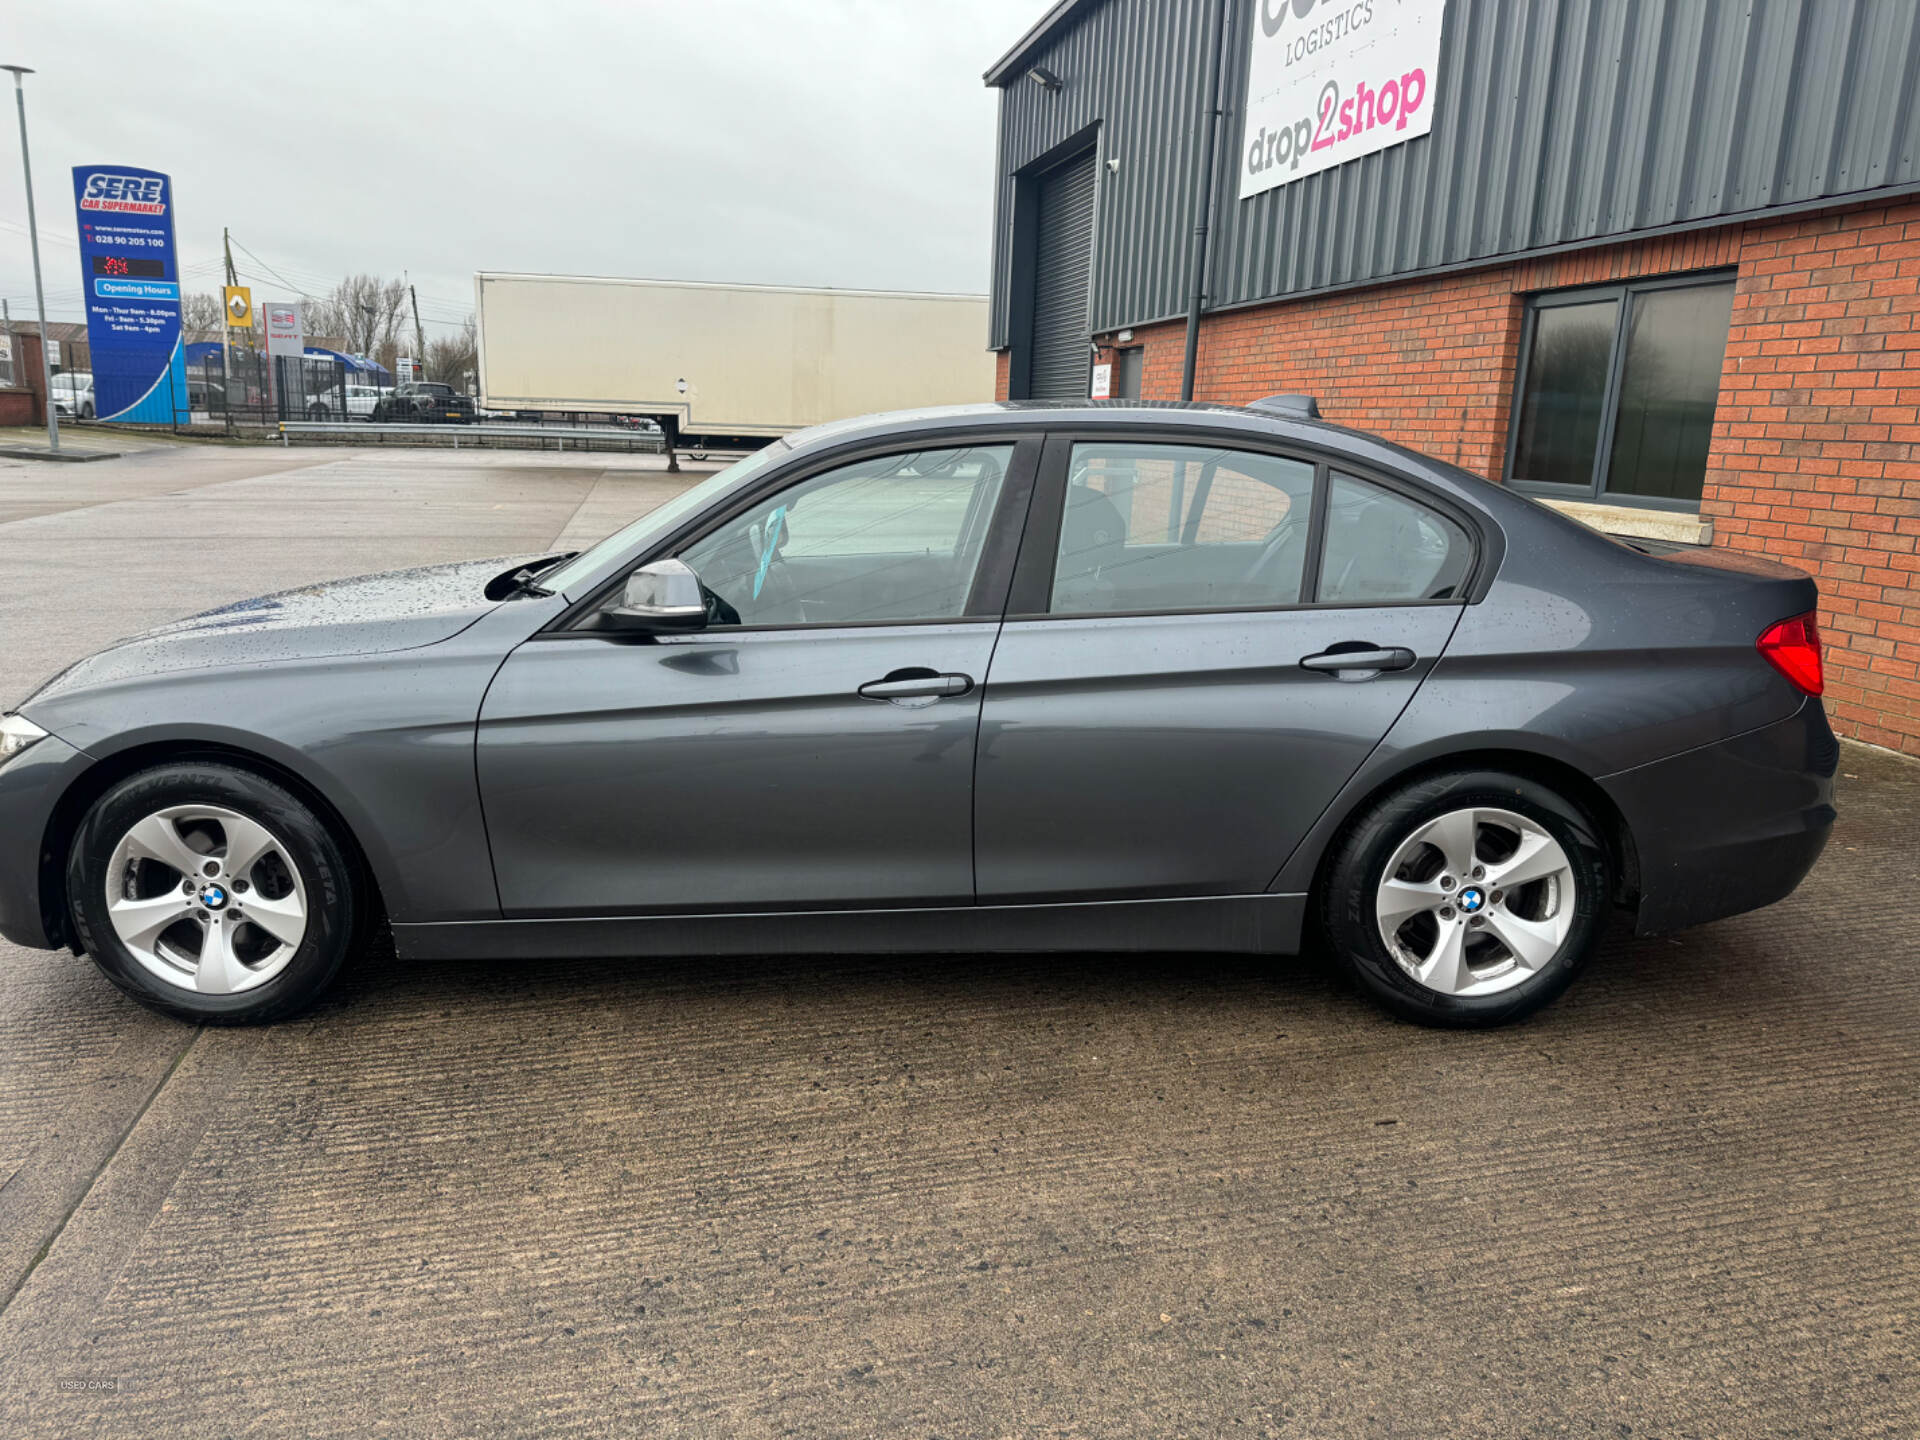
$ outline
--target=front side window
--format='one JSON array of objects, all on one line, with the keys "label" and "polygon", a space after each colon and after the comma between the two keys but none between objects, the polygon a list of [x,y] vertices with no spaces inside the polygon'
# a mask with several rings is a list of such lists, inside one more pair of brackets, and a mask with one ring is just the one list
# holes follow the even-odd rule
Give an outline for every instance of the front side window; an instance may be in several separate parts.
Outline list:
[{"label": "front side window", "polygon": [[863,460],[819,474],[764,499],[682,550],[679,554],[719,603],[712,606],[723,625],[836,625],[962,618],[1014,450],[1010,445],[927,450]]},{"label": "front side window", "polygon": [[1303,461],[1202,446],[1123,444],[1080,444],[1073,448],[1052,586],[1051,611],[1059,615],[1169,610],[1262,608],[1300,603],[1316,467]]},{"label": "front side window", "polygon": [[775,461],[786,458],[789,448],[784,441],[775,440],[648,512],[540,578],[544,587],[575,596],[600,568],[645,540],[649,534],[662,534],[701,511]]},{"label": "front side window", "polygon": [[1539,296],[1531,301],[1525,357],[1518,383],[1509,482],[1571,497],[1694,503],[1700,500],[1731,315],[1732,279],[1688,283],[1652,282]]}]

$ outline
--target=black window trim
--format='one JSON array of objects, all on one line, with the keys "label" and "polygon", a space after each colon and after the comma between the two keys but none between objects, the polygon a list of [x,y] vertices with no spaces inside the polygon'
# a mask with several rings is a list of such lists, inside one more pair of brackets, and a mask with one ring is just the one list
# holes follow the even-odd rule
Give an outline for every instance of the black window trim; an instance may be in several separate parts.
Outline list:
[{"label": "black window trim", "polygon": [[1012,453],[963,613],[950,617],[726,626],[689,632],[692,636],[958,625],[1002,620],[1042,456],[1043,432],[1027,428],[987,426],[862,438],[773,465],[723,507],[696,513],[656,543],[633,553],[611,570],[608,578],[569,606],[532,638],[539,640],[594,639],[624,643],[647,643],[660,638],[645,633],[595,629],[588,622],[636,569],[653,561],[673,556],[786,489],[861,460],[943,449],[1011,447]]},{"label": "black window trim", "polygon": [[[1521,342],[1512,378],[1508,436],[1502,474],[1506,485],[1519,493],[1544,498],[1698,514],[1700,501],[1608,491],[1602,488],[1609,470],[1618,418],[1617,411],[1634,296],[1642,293],[1734,283],[1738,268],[1716,267],[1687,273],[1545,290],[1527,295]],[[1540,311],[1610,299],[1617,301],[1607,379],[1602,394],[1600,435],[1590,482],[1583,486],[1516,479],[1514,473],[1525,388]]]},{"label": "black window trim", "polygon": [[[1123,424],[1106,427],[1085,424],[1049,432],[1034,483],[1026,530],[1007,600],[1006,621],[1080,622],[1132,618],[1276,613],[1299,610],[1364,609],[1403,606],[1463,606],[1483,598],[1504,547],[1499,530],[1478,513],[1414,479],[1332,450],[1247,432]],[[1315,473],[1300,602],[1267,606],[1211,606],[1129,611],[1055,613],[1049,609],[1072,450],[1075,445],[1118,443],[1241,451],[1314,465]],[[1333,471],[1372,484],[1445,515],[1461,526],[1473,551],[1460,598],[1368,601],[1337,605],[1319,601],[1317,595]]]}]

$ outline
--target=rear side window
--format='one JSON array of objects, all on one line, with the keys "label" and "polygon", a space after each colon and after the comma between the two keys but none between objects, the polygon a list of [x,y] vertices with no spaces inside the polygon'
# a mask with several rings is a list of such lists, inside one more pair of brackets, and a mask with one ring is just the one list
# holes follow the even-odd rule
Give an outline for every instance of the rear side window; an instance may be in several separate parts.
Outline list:
[{"label": "rear side window", "polygon": [[1204,446],[1141,444],[1084,444],[1073,448],[1049,608],[1055,614],[1093,614],[1172,610],[1265,608],[1300,603],[1311,516],[1315,467],[1303,461]]},{"label": "rear side window", "polygon": [[1383,486],[1336,472],[1327,479],[1325,526],[1313,575],[1316,466],[1309,461],[1208,446],[1164,444],[1087,443],[1072,450],[1048,611],[1062,615],[1264,609],[1314,603],[1331,606],[1463,599],[1475,552],[1468,531],[1440,511]]},{"label": "rear side window", "polygon": [[1457,523],[1426,506],[1364,480],[1335,473],[1330,488],[1324,549],[1317,595],[1319,603],[1331,605],[1462,599],[1473,553],[1468,535]]}]

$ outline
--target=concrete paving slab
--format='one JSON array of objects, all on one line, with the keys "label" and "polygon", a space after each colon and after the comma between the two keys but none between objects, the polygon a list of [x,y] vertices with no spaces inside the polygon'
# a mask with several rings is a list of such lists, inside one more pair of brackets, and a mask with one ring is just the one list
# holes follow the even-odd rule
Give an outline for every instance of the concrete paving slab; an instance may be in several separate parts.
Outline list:
[{"label": "concrete paving slab", "polygon": [[[1777,908],[1652,942],[1616,935],[1583,983],[1535,1022],[1487,1035],[1434,1034],[1384,1020],[1311,957],[1283,964],[1205,956],[982,957],[411,965],[375,954],[318,1013],[270,1031],[195,1031],[146,1017],[76,958],[0,948],[0,1215],[34,1242],[0,1244],[0,1265],[32,1266],[13,1294],[0,1274],[0,1435],[1118,1436],[1909,1436],[1920,1431],[1920,1051],[1920,946],[1914,941],[1920,765],[1848,745],[1836,838],[1806,887]],[[486,463],[454,472],[286,476],[365,519],[298,545],[250,479],[230,474],[236,547],[202,556],[240,566],[249,525],[292,567],[373,568],[483,537],[537,550],[665,482]],[[112,505],[0,529],[0,566],[54,552],[1,625],[7,667],[52,667],[83,637],[55,617],[96,601],[118,632],[144,624],[159,576]],[[101,583],[115,563],[139,568],[139,584]]]}]

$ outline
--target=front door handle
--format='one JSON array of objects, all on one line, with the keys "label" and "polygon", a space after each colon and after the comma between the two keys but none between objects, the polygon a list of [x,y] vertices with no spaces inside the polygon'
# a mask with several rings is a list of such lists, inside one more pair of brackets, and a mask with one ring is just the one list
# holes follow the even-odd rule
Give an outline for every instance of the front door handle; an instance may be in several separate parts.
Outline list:
[{"label": "front door handle", "polygon": [[1411,668],[1417,661],[1413,651],[1404,647],[1377,647],[1350,642],[1304,658],[1299,662],[1302,668],[1320,672],[1332,672],[1340,679],[1366,679],[1386,671],[1396,671]]},{"label": "front door handle", "polygon": [[972,677],[958,673],[941,673],[921,667],[912,667],[891,672],[883,678],[861,685],[857,693],[863,697],[882,701],[929,700],[964,695],[972,689],[974,684]]}]

